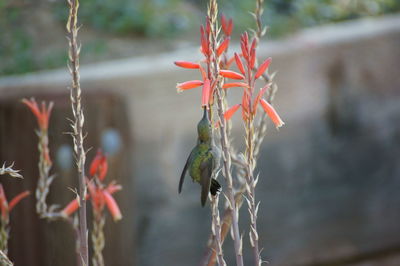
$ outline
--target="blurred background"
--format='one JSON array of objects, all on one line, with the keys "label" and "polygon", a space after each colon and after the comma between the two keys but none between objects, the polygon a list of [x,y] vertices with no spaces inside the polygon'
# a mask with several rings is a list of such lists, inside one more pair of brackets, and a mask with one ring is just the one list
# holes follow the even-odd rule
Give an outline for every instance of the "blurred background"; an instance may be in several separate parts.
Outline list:
[{"label": "blurred background", "polygon": [[[270,27],[260,46],[259,60],[272,56],[271,72],[277,71],[276,81],[279,87],[274,104],[286,124],[279,132],[270,126],[262,148],[256,172],[261,174],[256,196],[261,202],[259,214],[259,231],[263,257],[272,265],[332,266],[337,265],[400,265],[400,103],[400,0],[265,0],[264,23]],[[115,194],[123,213],[124,219],[117,223],[107,217],[105,259],[107,265],[197,265],[203,254],[210,231],[210,209],[200,207],[198,185],[187,181],[180,196],[177,192],[178,178],[196,138],[196,125],[201,116],[199,89],[177,95],[175,83],[199,78],[199,73],[174,67],[173,60],[200,60],[198,27],[203,22],[207,1],[181,0],[85,0],[80,6],[81,73],[87,132],[88,164],[100,147],[109,155],[108,183],[115,179],[124,189]],[[26,189],[34,191],[38,177],[36,120],[19,99],[33,96],[38,100],[55,101],[55,107],[50,123],[50,153],[54,163],[53,172],[57,175],[47,202],[64,206],[75,196],[68,188],[77,186],[70,137],[64,133],[70,130],[66,117],[71,117],[68,88],[70,79],[66,66],[67,46],[65,26],[68,10],[65,2],[57,0],[0,0],[0,164],[13,162],[25,177],[23,181],[2,177],[7,196],[11,197]],[[34,195],[17,206],[11,215],[11,238],[9,244],[9,255],[16,265],[75,265],[73,234],[66,223],[40,221],[35,213]],[[253,17],[247,12],[255,9],[254,0],[221,0],[218,9],[235,22],[231,53],[238,50],[237,42],[241,32],[254,26]],[[249,250],[247,209],[244,205],[240,214],[245,250]],[[240,149],[243,144],[243,128],[238,118],[234,123],[234,143]],[[233,265],[233,245],[228,238],[224,246],[228,265]],[[229,101],[233,104],[239,101],[240,92],[232,90]],[[246,266],[252,262],[248,251],[245,257]]]}]

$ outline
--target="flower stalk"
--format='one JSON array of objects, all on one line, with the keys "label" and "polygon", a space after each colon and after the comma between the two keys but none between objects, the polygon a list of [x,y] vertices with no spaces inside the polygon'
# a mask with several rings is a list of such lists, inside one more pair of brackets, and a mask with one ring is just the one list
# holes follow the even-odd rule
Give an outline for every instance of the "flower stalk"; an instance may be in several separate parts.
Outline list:
[{"label": "flower stalk", "polygon": [[86,197],[87,189],[85,181],[85,166],[86,154],[83,143],[84,137],[83,129],[84,123],[84,117],[81,99],[82,93],[80,85],[79,64],[80,47],[77,42],[78,28],[77,24],[78,18],[79,0],[67,0],[69,7],[69,15],[66,27],[68,32],[69,56],[69,70],[72,78],[72,82],[70,98],[72,107],[73,117],[71,124],[72,130],[71,136],[72,135],[78,173],[78,180],[79,188],[78,192],[79,204],[79,245],[80,255],[83,265],[89,265],[88,236],[87,228]]},{"label": "flower stalk", "polygon": [[242,239],[240,235],[238,221],[239,217],[238,210],[235,200],[234,195],[233,182],[231,170],[231,163],[228,133],[227,134],[226,120],[224,117],[224,92],[222,86],[222,79],[220,76],[219,63],[217,55],[218,39],[218,27],[217,22],[218,8],[216,0],[210,0],[208,8],[208,19],[210,27],[210,46],[213,58],[215,59],[212,66],[213,76],[216,83],[216,87],[215,92],[217,100],[217,113],[220,124],[219,128],[220,136],[220,141],[222,153],[223,167],[223,172],[227,185],[227,196],[228,204],[232,211],[232,227],[234,244],[236,259],[236,264],[239,266],[243,266],[242,245]]},{"label": "flower stalk", "polygon": [[39,158],[38,166],[39,174],[35,195],[37,201],[36,206],[36,211],[41,218],[47,218],[52,219],[57,215],[54,215],[53,211],[56,207],[54,205],[49,207],[47,205],[46,200],[50,190],[50,187],[56,175],[50,175],[50,171],[52,166],[52,162],[50,158],[48,131],[49,121],[52,109],[53,109],[53,102],[50,102],[47,106],[45,102],[42,102],[40,108],[39,106],[34,98],[30,99],[23,99],[22,101],[31,111],[35,116],[37,120],[39,128],[36,132],[39,140],[38,142]]},{"label": "flower stalk", "polygon": [[[123,218],[118,205],[112,195],[116,192],[122,189],[122,187],[114,182],[110,183],[106,186],[103,182],[108,170],[108,165],[106,156],[99,150],[91,163],[89,171],[90,179],[86,179],[87,186],[89,192],[86,196],[86,200],[90,199],[93,213],[93,229],[91,233],[91,237],[93,250],[92,262],[94,266],[105,266],[103,255],[102,253],[105,246],[105,240],[104,229],[106,218],[104,210],[106,206],[115,222]],[[79,199],[75,199],[65,206],[61,213],[67,219],[79,209]]]},{"label": "flower stalk", "polygon": [[223,256],[222,242],[221,235],[221,224],[218,205],[219,203],[219,194],[215,195],[217,196],[211,196],[212,221],[212,233],[214,237],[215,241],[216,252],[218,265],[222,266],[226,266],[226,263]]}]

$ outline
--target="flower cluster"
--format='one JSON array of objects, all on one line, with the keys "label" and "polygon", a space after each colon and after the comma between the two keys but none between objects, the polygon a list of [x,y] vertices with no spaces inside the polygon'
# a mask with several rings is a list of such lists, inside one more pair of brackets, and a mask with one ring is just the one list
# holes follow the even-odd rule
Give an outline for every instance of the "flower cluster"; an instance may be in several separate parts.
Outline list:
[{"label": "flower cluster", "polygon": [[35,116],[37,120],[40,131],[38,133],[39,137],[41,140],[39,149],[41,149],[43,153],[44,161],[49,167],[52,163],[50,157],[48,145],[48,139],[47,134],[51,112],[54,105],[52,101],[46,106],[45,102],[42,102],[40,108],[35,99],[31,98],[30,100],[24,98],[22,101],[32,112]]},{"label": "flower cluster", "polygon": [[[222,59],[218,60],[220,69],[218,74],[224,78],[236,80],[236,81],[223,84],[224,89],[235,87],[240,87],[244,89],[241,103],[233,105],[224,114],[225,119],[229,120],[240,107],[242,108],[242,117],[244,121],[253,120],[256,114],[259,103],[278,129],[280,127],[285,124],[284,123],[272,105],[266,100],[263,97],[270,84],[268,84],[261,88],[254,98],[255,83],[267,70],[272,60],[269,56],[258,68],[255,68],[256,58],[257,39],[253,38],[251,42],[246,31],[241,37],[241,54],[236,53],[230,58],[227,57],[226,52],[228,48],[233,27],[232,19],[228,20],[223,15],[221,18],[221,25],[223,36],[216,50],[216,56]],[[216,82],[212,77],[210,67],[211,62],[214,60],[210,45],[210,26],[207,19],[206,27],[200,26],[201,51],[205,58],[202,62],[206,62],[207,70],[199,63],[184,61],[174,61],[175,65],[183,68],[192,69],[199,69],[202,76],[202,80],[192,80],[177,84],[178,93],[180,92],[202,86],[202,106],[208,106],[213,104],[213,94],[216,86]],[[234,61],[240,73],[228,69]]]},{"label": "flower cluster", "polygon": [[[119,185],[117,185],[114,181],[106,186],[102,183],[107,173],[108,165],[106,156],[99,150],[96,155],[91,164],[89,173],[91,178],[86,180],[89,192],[87,196],[91,201],[94,211],[101,213],[104,209],[105,205],[115,221],[122,219],[122,215],[118,205],[112,195],[123,188]],[[79,206],[79,203],[77,199],[75,199],[68,204],[62,211],[62,213],[65,217],[69,216],[77,210]]]},{"label": "flower cluster", "polygon": [[49,120],[53,106],[53,105],[52,101],[47,107],[43,101],[40,108],[34,98],[29,99],[31,100],[23,99],[22,102],[26,105],[27,105],[35,116],[36,116],[40,130],[47,131],[48,129]]},{"label": "flower cluster", "polygon": [[[175,65],[183,68],[192,69],[199,69],[203,80],[192,80],[177,84],[177,90],[180,92],[202,86],[202,96],[201,107],[207,107],[213,104],[213,97],[216,84],[216,80],[213,78],[211,66],[212,62],[217,61],[227,51],[230,41],[230,37],[233,27],[233,23],[232,19],[228,20],[223,16],[221,21],[224,34],[224,36],[217,48],[215,56],[212,52],[210,41],[211,37],[211,32],[209,20],[208,19],[205,28],[202,24],[200,28],[200,40],[201,44],[200,51],[204,56],[204,60],[202,61],[207,66],[203,67],[201,64],[187,61],[174,61]],[[221,67],[226,67],[231,60],[221,60],[220,63]]]},{"label": "flower cluster", "polygon": [[[269,84],[265,85],[257,94],[256,97],[253,97],[256,80],[262,76],[268,68],[272,60],[269,56],[257,69],[255,69],[256,55],[256,49],[257,43],[256,38],[253,38],[252,43],[249,42],[249,38],[247,33],[244,33],[241,37],[241,54],[234,53],[235,62],[240,73],[229,70],[220,70],[220,75],[226,78],[237,80],[244,80],[244,82],[237,82],[227,83],[222,86],[226,89],[233,87],[242,87],[243,89],[242,103],[234,105],[225,112],[224,116],[226,120],[229,120],[238,109],[242,106],[242,117],[244,121],[253,120],[256,114],[259,102],[264,110],[271,119],[277,128],[281,127],[284,123],[272,105],[267,102],[263,97],[266,91],[269,87]],[[244,65],[241,56],[245,63]]]}]

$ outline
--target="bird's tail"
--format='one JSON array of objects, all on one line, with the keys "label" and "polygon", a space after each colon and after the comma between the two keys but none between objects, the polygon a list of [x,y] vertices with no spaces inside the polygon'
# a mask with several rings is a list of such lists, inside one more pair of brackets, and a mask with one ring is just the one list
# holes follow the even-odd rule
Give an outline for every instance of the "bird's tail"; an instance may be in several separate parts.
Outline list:
[{"label": "bird's tail", "polygon": [[219,192],[221,191],[221,186],[216,179],[212,178],[211,181],[210,189],[210,193],[214,196]]}]

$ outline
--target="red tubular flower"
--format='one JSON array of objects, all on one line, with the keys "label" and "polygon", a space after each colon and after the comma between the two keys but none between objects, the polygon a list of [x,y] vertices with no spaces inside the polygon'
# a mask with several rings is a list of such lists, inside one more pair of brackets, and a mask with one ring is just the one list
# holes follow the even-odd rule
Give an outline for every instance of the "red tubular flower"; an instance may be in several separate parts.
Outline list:
[{"label": "red tubular flower", "polygon": [[200,68],[200,64],[186,61],[175,61],[174,64],[178,66],[183,68],[194,69],[198,69]]},{"label": "red tubular flower", "polygon": [[0,203],[1,215],[3,219],[7,219],[9,214],[16,205],[23,199],[30,195],[30,193],[29,191],[25,191],[20,193],[17,195],[8,203],[2,184],[0,184]]},{"label": "red tubular flower", "polygon": [[16,196],[10,201],[9,206],[9,211],[10,213],[12,209],[23,199],[30,195],[30,191],[25,191],[23,192],[22,192]]},{"label": "red tubular flower", "polygon": [[226,78],[237,79],[237,80],[241,80],[245,78],[243,75],[233,71],[229,70],[221,70],[220,69],[219,74],[222,76]]},{"label": "red tubular flower", "polygon": [[236,53],[234,53],[236,64],[238,68],[243,75],[245,74],[245,70],[242,62],[238,54]]},{"label": "red tubular flower", "polygon": [[249,87],[248,84],[241,82],[234,82],[232,83],[226,83],[223,85],[223,89],[225,89],[233,87],[240,87],[247,88]]},{"label": "red tubular flower", "polygon": [[45,103],[43,101],[40,109],[38,105],[34,98],[29,99],[31,100],[23,99],[22,98],[22,102],[30,109],[37,119],[38,123],[40,129],[45,131],[49,128],[48,127],[49,120],[53,106],[53,102],[50,102],[48,106],[46,107]]},{"label": "red tubular flower", "polygon": [[241,105],[239,104],[237,104],[233,106],[226,111],[225,110],[224,116],[225,120],[230,120],[234,113],[238,110]]},{"label": "red tubular flower", "polygon": [[247,60],[245,61],[249,61],[249,54],[248,39],[248,35],[246,31],[241,37],[241,48],[243,57]]},{"label": "red tubular flower", "polygon": [[[77,198],[76,198],[69,203],[67,205],[60,213],[65,217],[68,217],[76,211],[80,206]],[[87,194],[86,196],[86,200],[89,199],[90,195],[91,194]]]},{"label": "red tubular flower", "polygon": [[260,102],[264,110],[271,119],[277,128],[278,128],[284,125],[284,123],[276,111],[273,107],[273,106],[268,103],[265,99],[261,99]]},{"label": "red tubular flower", "polygon": [[210,80],[208,79],[207,78],[204,82],[203,88],[202,91],[202,107],[206,106],[207,107],[209,103],[210,99],[211,91]]},{"label": "red tubular flower", "polygon": [[68,217],[76,211],[79,207],[79,203],[77,199],[73,199],[61,212],[61,214],[66,217]]},{"label": "red tubular flower", "polygon": [[107,173],[108,168],[108,164],[106,156],[103,154],[101,150],[98,150],[98,151],[95,157],[91,163],[89,172],[91,177],[97,176],[99,180],[101,180],[102,181],[105,177]]},{"label": "red tubular flower", "polygon": [[219,56],[225,52],[229,45],[230,39],[228,36],[227,39],[226,37],[222,43],[221,43],[217,49],[217,56]]},{"label": "red tubular flower", "polygon": [[256,57],[256,49],[257,43],[255,38],[254,38],[251,45],[250,52],[250,58],[249,63],[250,63],[249,67],[252,69],[254,68]]},{"label": "red tubular flower", "polygon": [[176,91],[180,92],[184,90],[187,90],[201,86],[205,83],[204,82],[199,80],[190,80],[192,81],[187,81],[182,83],[178,83],[176,87],[177,87],[178,90]]},{"label": "red tubular flower", "polygon": [[255,79],[259,78],[266,70],[269,66],[272,60],[272,58],[270,57],[266,59],[259,67],[255,75]]},{"label": "red tubular flower", "polygon": [[253,115],[255,115],[255,112],[256,114],[258,104],[264,94],[269,87],[269,84],[268,84],[262,88],[257,95],[253,104]]},{"label": "red tubular flower", "polygon": [[231,19],[228,20],[230,21],[227,21],[225,16],[223,14],[221,17],[221,23],[222,29],[224,33],[226,36],[230,36],[232,32],[233,28],[233,20]]},{"label": "red tubular flower", "polygon": [[210,54],[209,53],[208,36],[205,31],[203,26],[200,27],[201,47],[201,51],[206,57]]},{"label": "red tubular flower", "polygon": [[244,121],[247,121],[249,119],[250,109],[249,102],[249,98],[250,98],[247,90],[244,90],[244,92],[242,98],[242,117]]},{"label": "red tubular flower", "polygon": [[107,206],[107,207],[111,214],[115,222],[121,219],[122,219],[122,215],[117,203],[116,202],[115,200],[107,190],[103,190],[102,193],[104,197],[104,200]]}]

